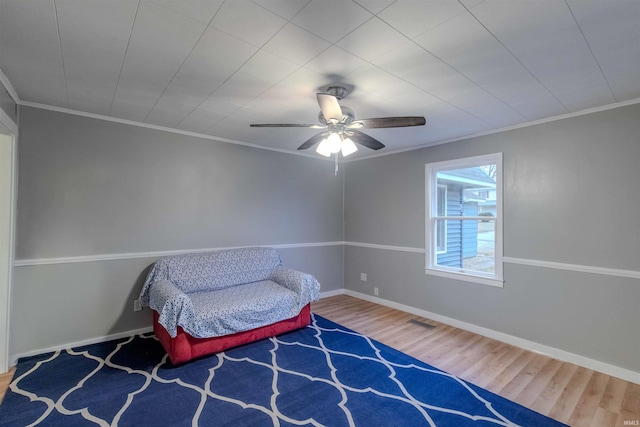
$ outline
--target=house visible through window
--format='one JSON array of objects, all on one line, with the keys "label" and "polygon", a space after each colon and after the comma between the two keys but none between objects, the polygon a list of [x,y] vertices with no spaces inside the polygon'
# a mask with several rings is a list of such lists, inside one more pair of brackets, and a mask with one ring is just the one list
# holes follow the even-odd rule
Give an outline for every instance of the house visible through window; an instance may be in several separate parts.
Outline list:
[{"label": "house visible through window", "polygon": [[[437,185],[437,206],[438,216],[446,216],[447,210],[447,185]],[[447,249],[446,248],[446,228],[444,222],[438,222],[437,225],[436,243],[437,253],[445,253]]]},{"label": "house visible through window", "polygon": [[430,164],[426,164],[426,251],[427,255],[426,273],[476,282],[502,287],[502,244],[501,209],[502,197],[501,174],[502,161],[500,153],[484,156]]}]

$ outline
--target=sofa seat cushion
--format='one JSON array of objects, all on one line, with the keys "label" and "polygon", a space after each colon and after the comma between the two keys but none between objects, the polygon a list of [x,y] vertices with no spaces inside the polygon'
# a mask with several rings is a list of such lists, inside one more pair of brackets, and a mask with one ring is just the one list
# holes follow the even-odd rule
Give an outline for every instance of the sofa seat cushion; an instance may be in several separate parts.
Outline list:
[{"label": "sofa seat cushion", "polygon": [[184,330],[193,336],[202,338],[226,335],[249,330],[294,317],[298,314],[298,297],[296,293],[270,280],[265,280],[211,291],[207,291],[188,294],[193,308],[193,316],[186,316],[182,317],[186,324],[180,323]]}]

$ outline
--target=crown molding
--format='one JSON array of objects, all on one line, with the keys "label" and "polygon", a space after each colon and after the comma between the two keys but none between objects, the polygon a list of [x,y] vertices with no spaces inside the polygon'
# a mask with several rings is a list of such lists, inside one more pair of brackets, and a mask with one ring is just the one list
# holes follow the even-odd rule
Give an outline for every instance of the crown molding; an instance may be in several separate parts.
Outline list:
[{"label": "crown molding", "polygon": [[630,100],[587,109],[579,111],[518,124],[491,130],[469,134],[458,137],[427,143],[407,148],[389,151],[382,153],[375,153],[357,158],[342,160],[343,163],[347,163],[395,154],[401,153],[409,151],[413,151],[444,144],[459,141],[490,135],[533,126],[556,121],[572,118],[590,114],[638,104],[640,104],[640,98],[636,98]]},{"label": "crown molding", "polygon": [[220,142],[277,152],[285,154],[301,156],[324,161],[335,161],[332,159],[321,158],[312,154],[263,146],[251,143],[194,132],[140,122],[109,116],[99,114],[80,111],[62,107],[25,101],[21,101],[18,105],[29,107],[48,110],[58,112],[122,124],[134,126],[188,136]]},{"label": "crown molding", "polygon": [[[264,146],[256,144],[194,132],[140,122],[60,107],[20,100],[16,92],[7,77],[0,68],[0,81],[5,87],[17,105],[43,109],[113,122],[152,129],[189,136],[265,150],[300,156],[326,161],[335,162],[334,157],[327,158],[307,153]],[[427,143],[405,148],[367,155],[356,158],[346,159],[342,158],[338,161],[343,164],[427,148],[458,141],[481,137],[542,124],[609,110],[637,104],[640,104],[640,97],[629,100],[587,109],[579,111],[522,123],[500,128]]]},{"label": "crown molding", "polygon": [[15,90],[15,89],[6,75],[2,69],[1,67],[0,70],[0,81],[11,97],[15,103],[19,105],[22,101]]},{"label": "crown molding", "polygon": [[14,120],[9,116],[0,108],[0,125],[1,125],[7,128],[9,132],[13,135],[18,135],[19,128],[16,122],[12,121]]}]

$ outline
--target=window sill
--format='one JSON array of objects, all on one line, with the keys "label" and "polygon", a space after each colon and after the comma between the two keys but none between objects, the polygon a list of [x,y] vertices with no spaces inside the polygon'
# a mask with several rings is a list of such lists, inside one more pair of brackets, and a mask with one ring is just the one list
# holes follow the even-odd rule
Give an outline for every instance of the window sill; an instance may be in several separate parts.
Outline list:
[{"label": "window sill", "polygon": [[503,288],[504,286],[504,281],[500,279],[487,277],[478,276],[473,274],[466,273],[461,271],[450,271],[439,269],[431,268],[427,267],[425,270],[425,274],[437,276],[451,279],[465,281],[484,285],[489,286]]}]

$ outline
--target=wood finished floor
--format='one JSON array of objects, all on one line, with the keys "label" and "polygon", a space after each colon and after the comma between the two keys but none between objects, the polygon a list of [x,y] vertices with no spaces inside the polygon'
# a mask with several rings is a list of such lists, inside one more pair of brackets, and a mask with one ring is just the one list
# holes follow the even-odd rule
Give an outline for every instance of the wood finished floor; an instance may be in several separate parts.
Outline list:
[{"label": "wood finished floor", "polygon": [[[599,427],[635,425],[640,421],[640,386],[626,381],[516,347],[466,331],[390,308],[348,296],[341,295],[324,299],[312,305],[312,311],[322,316],[373,338],[383,343],[507,398],[574,427]],[[9,373],[0,375],[0,403],[5,394],[14,373],[12,369]],[[437,326],[431,329],[408,322],[413,318]]]},{"label": "wood finished floor", "polygon": [[14,373],[15,369],[16,368],[11,368],[8,373],[0,374],[0,403],[1,403],[8,388]]},{"label": "wood finished floor", "polygon": [[[575,427],[620,427],[640,424],[640,385],[629,382],[539,354],[453,327],[397,310],[345,295],[341,295],[320,300],[312,305],[312,311],[328,319],[371,337],[416,358],[550,417]],[[432,330],[409,322],[412,318],[437,326]]]}]

